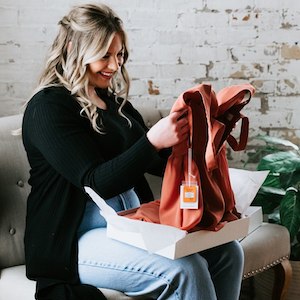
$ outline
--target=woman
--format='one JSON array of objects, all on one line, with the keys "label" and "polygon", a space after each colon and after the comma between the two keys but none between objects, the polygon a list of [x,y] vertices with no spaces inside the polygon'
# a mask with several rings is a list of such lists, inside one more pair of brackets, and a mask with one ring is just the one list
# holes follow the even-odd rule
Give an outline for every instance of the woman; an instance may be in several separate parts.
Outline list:
[{"label": "woman", "polygon": [[127,38],[120,19],[110,8],[104,5],[83,5],[74,7],[59,23],[60,29],[52,47],[37,89],[27,105],[24,116],[22,129],[23,141],[31,168],[29,182],[32,187],[28,200],[25,239],[25,252],[28,278],[38,281],[36,299],[89,299],[105,299],[97,287],[109,288],[119,290],[130,296],[137,296],[155,299],[238,299],[243,261],[242,251],[238,243],[232,243],[173,261],[107,238],[105,221],[100,215],[96,206],[84,191],[83,186],[90,186],[117,211],[136,207],[143,203],[154,199],[143,174],[147,172],[158,175],[163,174],[170,147],[187,140],[189,130],[184,111],[176,111],[160,121],[148,131],[140,115],[127,100],[129,81],[125,66],[128,56]]}]

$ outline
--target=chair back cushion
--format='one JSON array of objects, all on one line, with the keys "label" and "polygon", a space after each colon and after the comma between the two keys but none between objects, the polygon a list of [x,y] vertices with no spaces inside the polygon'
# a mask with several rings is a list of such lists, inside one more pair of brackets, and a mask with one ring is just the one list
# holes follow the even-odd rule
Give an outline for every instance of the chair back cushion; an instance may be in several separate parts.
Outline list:
[{"label": "chair back cushion", "polygon": [[22,115],[15,115],[0,118],[0,269],[7,267],[15,266],[20,264],[24,264],[24,248],[23,241],[25,224],[26,206],[26,202],[30,189],[28,184],[29,172],[29,165],[27,159],[25,150],[23,146],[21,135],[13,135],[12,131],[21,127]]}]

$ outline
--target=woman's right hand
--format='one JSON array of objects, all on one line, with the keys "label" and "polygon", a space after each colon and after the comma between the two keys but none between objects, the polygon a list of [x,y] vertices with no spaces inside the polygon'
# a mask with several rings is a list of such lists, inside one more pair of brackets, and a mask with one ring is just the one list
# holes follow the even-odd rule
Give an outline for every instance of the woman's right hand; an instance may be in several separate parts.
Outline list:
[{"label": "woman's right hand", "polygon": [[187,116],[187,110],[182,110],[180,111],[171,112],[167,117],[163,118],[156,123],[147,133],[147,137],[151,144],[158,150],[165,148],[171,147],[184,141],[188,139],[189,135],[189,126]]}]

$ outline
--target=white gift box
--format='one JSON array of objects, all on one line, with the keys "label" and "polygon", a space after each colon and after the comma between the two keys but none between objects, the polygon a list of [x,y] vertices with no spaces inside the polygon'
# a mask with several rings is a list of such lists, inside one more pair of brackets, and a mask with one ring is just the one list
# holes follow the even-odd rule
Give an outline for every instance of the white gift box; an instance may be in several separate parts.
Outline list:
[{"label": "white gift box", "polygon": [[[251,207],[245,213],[240,219],[226,223],[224,227],[218,231],[201,230],[189,233],[188,233],[177,228],[178,234],[174,234],[174,239],[165,248],[164,246],[166,237],[169,233],[167,229],[163,234],[162,231],[162,227],[166,225],[147,223],[149,226],[149,232],[134,232],[125,231],[111,223],[108,224],[107,233],[109,237],[131,245],[137,247],[141,248],[150,252],[164,256],[171,259],[175,259],[195,253],[216,246],[235,240],[241,239],[261,225],[262,221],[262,212],[261,207]],[[151,238],[148,237],[151,231]],[[148,238],[145,240],[145,235]],[[152,248],[155,243],[155,248]],[[183,237],[181,238],[181,233]]]},{"label": "white gift box", "polygon": [[[262,221],[262,211],[261,207],[250,207],[250,205],[268,173],[268,171],[250,171],[230,169],[230,177],[236,200],[238,210],[242,216],[240,219],[226,223],[220,230],[216,231],[198,230],[200,231],[189,232],[167,225],[150,223],[131,219],[125,217],[117,214],[104,200],[89,187],[85,187],[85,189],[92,199],[100,208],[100,212],[107,221],[107,236],[114,239],[162,256],[172,259],[176,259],[185,256],[219,245],[235,240],[241,239],[261,225]],[[127,214],[124,211],[122,215]]]}]

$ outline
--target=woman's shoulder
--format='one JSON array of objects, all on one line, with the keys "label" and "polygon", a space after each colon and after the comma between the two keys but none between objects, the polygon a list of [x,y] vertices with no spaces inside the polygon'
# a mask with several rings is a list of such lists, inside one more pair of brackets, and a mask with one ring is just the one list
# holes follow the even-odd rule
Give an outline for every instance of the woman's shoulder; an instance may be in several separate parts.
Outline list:
[{"label": "woman's shoulder", "polygon": [[53,106],[76,108],[76,110],[81,107],[80,106],[73,95],[71,95],[70,91],[65,88],[66,87],[58,86],[53,86],[49,87],[46,87],[39,91],[34,94],[29,101],[27,105],[28,110],[29,109],[33,107],[42,106],[46,107]]},{"label": "woman's shoulder", "polygon": [[40,90],[33,95],[29,102],[30,103],[50,102],[60,102],[61,98],[72,98],[70,91],[68,91],[65,87],[59,86],[52,86],[50,87],[46,87]]}]

